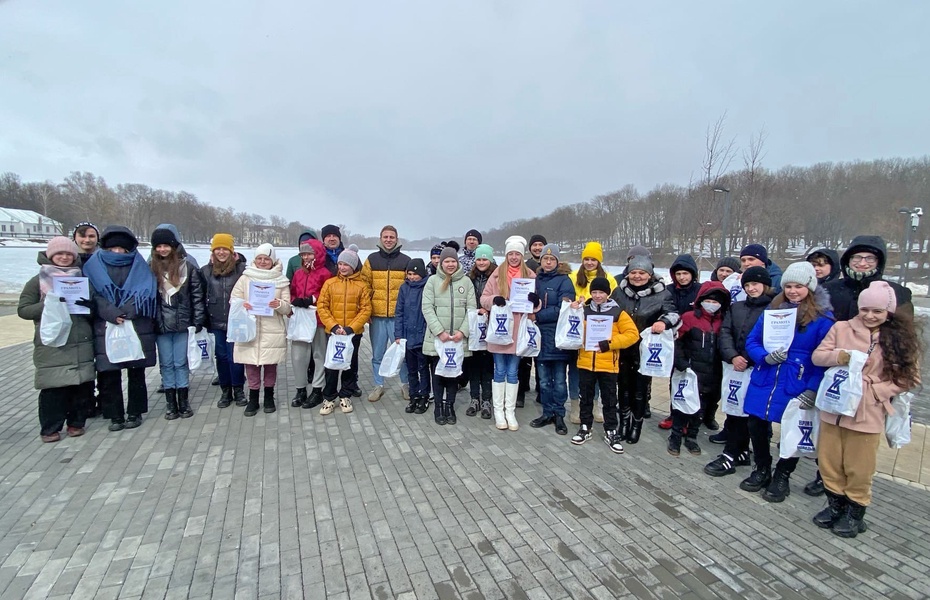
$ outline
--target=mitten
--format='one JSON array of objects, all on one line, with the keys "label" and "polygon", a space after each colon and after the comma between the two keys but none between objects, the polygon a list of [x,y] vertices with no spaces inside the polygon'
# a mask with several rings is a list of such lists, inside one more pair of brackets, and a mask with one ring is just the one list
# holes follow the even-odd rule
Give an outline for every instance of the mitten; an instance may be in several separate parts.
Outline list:
[{"label": "mitten", "polygon": [[600,352],[608,352],[610,349],[608,340],[602,340],[598,342]]},{"label": "mitten", "polygon": [[497,296],[493,298],[493,305],[501,307],[506,306],[506,299],[502,296]]},{"label": "mitten", "polygon": [[777,365],[783,363],[787,358],[787,352],[782,350],[778,350],[768,354],[765,358],[765,362],[772,366]]}]

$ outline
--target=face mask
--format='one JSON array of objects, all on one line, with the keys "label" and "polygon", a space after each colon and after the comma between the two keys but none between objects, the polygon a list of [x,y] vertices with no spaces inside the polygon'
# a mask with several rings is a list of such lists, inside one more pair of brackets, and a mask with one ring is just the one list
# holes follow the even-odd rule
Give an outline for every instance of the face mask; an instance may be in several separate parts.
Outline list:
[{"label": "face mask", "polygon": [[720,303],[716,303],[707,301],[703,301],[701,304],[702,309],[709,314],[715,314],[721,307]]}]

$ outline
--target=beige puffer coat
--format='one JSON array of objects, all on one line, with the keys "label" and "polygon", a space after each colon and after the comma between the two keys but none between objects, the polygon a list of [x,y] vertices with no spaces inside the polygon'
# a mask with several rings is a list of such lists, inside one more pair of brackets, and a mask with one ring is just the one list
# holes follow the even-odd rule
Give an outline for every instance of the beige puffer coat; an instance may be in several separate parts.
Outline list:
[{"label": "beige puffer coat", "polygon": [[[251,342],[237,342],[234,346],[234,362],[247,365],[261,365],[278,364],[284,361],[287,353],[286,322],[285,316],[291,311],[289,286],[276,287],[275,297],[282,302],[274,311],[274,316],[257,316],[257,335]],[[248,301],[249,284],[253,280],[248,275],[252,267],[250,267],[237,281],[232,291],[231,298],[238,298]],[[283,271],[281,261],[277,260],[271,270],[280,275]]]}]

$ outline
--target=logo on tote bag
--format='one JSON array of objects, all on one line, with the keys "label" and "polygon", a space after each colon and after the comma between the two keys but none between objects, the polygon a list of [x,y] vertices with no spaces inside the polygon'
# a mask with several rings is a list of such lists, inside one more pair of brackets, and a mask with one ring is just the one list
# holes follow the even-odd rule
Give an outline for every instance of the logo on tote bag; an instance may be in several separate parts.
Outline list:
[{"label": "logo on tote bag", "polygon": [[647,360],[647,364],[661,366],[662,364],[661,360],[659,356],[663,348],[661,344],[652,344],[648,346],[649,356]]},{"label": "logo on tote bag", "polygon": [[802,435],[801,439],[798,443],[798,448],[810,451],[814,451],[814,444],[812,438],[813,428],[813,424],[811,421],[801,420],[799,422],[799,429]]},{"label": "logo on tote bag", "polygon": [[456,352],[457,351],[453,348],[449,349],[445,349],[444,351],[446,355],[446,359],[445,367],[455,368],[457,365],[455,360]]},{"label": "logo on tote bag", "polygon": [[735,405],[739,405],[739,401],[736,396],[743,385],[743,381],[734,381],[730,380],[729,383],[729,391],[727,399],[728,403]]},{"label": "logo on tote bag", "polygon": [[683,379],[678,382],[678,388],[675,394],[674,398],[677,399],[684,400],[683,390],[684,390],[688,383],[687,379]]},{"label": "logo on tote bag", "polygon": [[496,334],[507,334],[508,330],[507,329],[506,324],[508,320],[508,315],[504,314],[499,314],[495,316],[497,323]]},{"label": "logo on tote bag", "polygon": [[343,353],[347,345],[343,342],[336,342],[334,345],[335,351],[333,357],[333,361],[345,361]]},{"label": "logo on tote bag", "polygon": [[581,319],[577,317],[573,316],[568,316],[569,329],[566,335],[573,336],[581,336],[579,329],[581,323]]},{"label": "logo on tote bag", "polygon": [[840,370],[834,374],[833,381],[829,387],[826,393],[839,397],[840,393],[840,388],[843,383],[847,380],[849,376],[849,372],[844,370]]}]

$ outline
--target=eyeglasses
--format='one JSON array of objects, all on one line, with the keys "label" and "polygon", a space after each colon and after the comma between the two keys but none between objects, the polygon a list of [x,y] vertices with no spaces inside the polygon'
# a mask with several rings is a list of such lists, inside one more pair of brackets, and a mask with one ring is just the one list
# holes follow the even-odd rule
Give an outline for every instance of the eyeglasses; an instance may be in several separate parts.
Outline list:
[{"label": "eyeglasses", "polygon": [[856,263],[873,264],[877,263],[877,257],[870,255],[861,255],[857,254],[852,256],[850,260],[851,263]]}]

